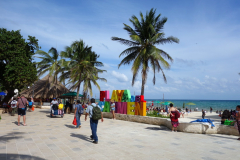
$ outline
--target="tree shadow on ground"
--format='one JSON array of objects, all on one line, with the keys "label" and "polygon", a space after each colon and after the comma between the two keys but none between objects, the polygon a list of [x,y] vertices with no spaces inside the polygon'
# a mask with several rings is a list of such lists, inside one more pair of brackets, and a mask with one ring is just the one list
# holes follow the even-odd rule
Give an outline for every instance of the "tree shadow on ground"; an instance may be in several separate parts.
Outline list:
[{"label": "tree shadow on ground", "polygon": [[[237,136],[231,137],[226,137],[226,134],[225,136],[221,135],[214,135],[208,134],[206,135],[212,137],[216,138],[220,138],[232,140],[236,140],[238,137]],[[229,134],[228,136],[230,136]]]},{"label": "tree shadow on ground", "polygon": [[0,159],[3,160],[7,159],[10,160],[20,159],[33,160],[45,160],[45,159],[38,157],[29,155],[19,154],[2,154],[1,152],[0,157]]},{"label": "tree shadow on ground", "polygon": [[89,142],[92,142],[90,138],[85,135],[79,134],[70,133],[72,134],[70,136],[78,138]]},{"label": "tree shadow on ground", "polygon": [[20,135],[24,133],[21,132],[12,132],[5,135],[1,136],[0,137],[0,141],[7,142],[13,139],[19,139],[23,137],[23,136]]},{"label": "tree shadow on ground", "polygon": [[159,131],[159,130],[164,131],[170,131],[170,129],[168,129],[168,128],[164,126],[159,126],[161,127],[146,127],[145,129]]},{"label": "tree shadow on ground", "polygon": [[77,127],[73,125],[69,125],[65,124],[65,126],[69,128],[74,129]]}]

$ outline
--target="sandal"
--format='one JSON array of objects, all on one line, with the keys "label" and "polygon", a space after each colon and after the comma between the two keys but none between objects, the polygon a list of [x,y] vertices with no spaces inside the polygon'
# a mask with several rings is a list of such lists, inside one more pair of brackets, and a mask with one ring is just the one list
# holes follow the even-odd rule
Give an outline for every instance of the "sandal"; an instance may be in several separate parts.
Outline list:
[{"label": "sandal", "polygon": [[23,126],[27,126],[27,124],[23,124]]}]

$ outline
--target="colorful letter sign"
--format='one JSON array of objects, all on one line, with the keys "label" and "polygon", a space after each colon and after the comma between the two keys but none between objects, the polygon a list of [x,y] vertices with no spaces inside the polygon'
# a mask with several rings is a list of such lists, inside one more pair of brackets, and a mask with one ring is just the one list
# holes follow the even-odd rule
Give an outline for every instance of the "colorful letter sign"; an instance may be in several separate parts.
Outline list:
[{"label": "colorful letter sign", "polygon": [[[143,95],[131,96],[130,91],[131,90],[113,90],[112,93],[111,99],[110,99],[109,94],[110,96],[109,91],[100,91],[100,100],[99,104],[104,105],[103,112],[110,112],[110,104],[111,104],[110,100],[112,100],[114,100],[115,104],[115,112],[120,114],[137,115],[146,116],[146,102]],[[104,100],[105,102],[105,103],[103,102]]]}]

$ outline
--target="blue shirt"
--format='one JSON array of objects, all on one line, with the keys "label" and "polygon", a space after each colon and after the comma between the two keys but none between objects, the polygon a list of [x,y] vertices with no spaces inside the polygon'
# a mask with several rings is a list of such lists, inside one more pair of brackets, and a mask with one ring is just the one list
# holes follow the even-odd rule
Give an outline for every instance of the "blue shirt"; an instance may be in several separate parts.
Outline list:
[{"label": "blue shirt", "polygon": [[83,106],[80,104],[76,104],[75,106],[77,109],[77,113],[78,115],[78,111],[82,108],[79,108]]},{"label": "blue shirt", "polygon": [[94,103],[93,102],[90,106],[89,104],[86,110],[86,113],[88,113],[90,118],[92,118],[92,109],[93,109],[92,105],[95,107],[96,106],[100,108],[101,109],[99,105],[97,105]]}]

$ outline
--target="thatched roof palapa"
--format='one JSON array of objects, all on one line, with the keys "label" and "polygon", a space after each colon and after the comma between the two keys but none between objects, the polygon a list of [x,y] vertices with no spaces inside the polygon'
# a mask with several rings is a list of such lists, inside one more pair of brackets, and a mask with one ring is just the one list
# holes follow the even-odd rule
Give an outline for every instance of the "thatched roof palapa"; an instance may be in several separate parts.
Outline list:
[{"label": "thatched roof palapa", "polygon": [[[53,83],[53,77],[52,77],[48,75],[46,76],[40,80],[36,81],[34,84],[34,86],[31,86],[31,88],[24,90],[19,94],[23,95],[22,94],[26,97],[32,97],[33,93],[33,89],[34,91],[34,98],[52,98],[56,97],[56,98],[65,93],[71,92],[65,87],[65,86],[58,81],[57,80],[57,84]],[[56,94],[56,88],[57,90],[57,97]]]}]

